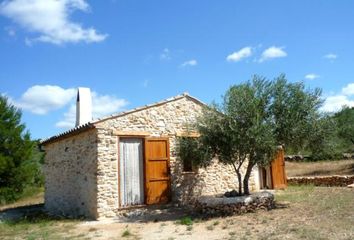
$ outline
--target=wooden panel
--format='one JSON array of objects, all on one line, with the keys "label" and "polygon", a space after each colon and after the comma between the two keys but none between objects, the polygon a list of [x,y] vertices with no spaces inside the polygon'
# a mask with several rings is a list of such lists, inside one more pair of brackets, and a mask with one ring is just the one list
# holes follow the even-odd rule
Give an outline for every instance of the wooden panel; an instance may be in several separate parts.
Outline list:
[{"label": "wooden panel", "polygon": [[145,188],[146,204],[152,204],[165,203],[169,201],[170,195],[170,177],[169,154],[169,142],[168,138],[145,138],[145,176],[146,186]]},{"label": "wooden panel", "polygon": [[189,132],[181,131],[177,131],[176,134],[177,137],[192,137],[196,138],[200,137],[200,133],[196,132]]},{"label": "wooden panel", "polygon": [[149,136],[150,134],[149,132],[141,131],[115,131],[114,130],[113,135],[124,136],[128,136],[137,137],[141,136],[142,137]]},{"label": "wooden panel", "polygon": [[272,180],[272,184],[274,189],[285,189],[287,185],[287,180],[285,170],[284,150],[283,149],[279,149],[276,155],[274,160],[272,161],[271,166]]}]

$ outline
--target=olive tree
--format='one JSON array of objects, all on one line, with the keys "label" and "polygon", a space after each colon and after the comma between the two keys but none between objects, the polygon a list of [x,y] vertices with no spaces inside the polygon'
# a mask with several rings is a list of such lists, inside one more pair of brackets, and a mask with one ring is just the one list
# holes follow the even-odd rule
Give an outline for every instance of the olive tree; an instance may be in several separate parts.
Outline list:
[{"label": "olive tree", "polygon": [[319,119],[318,109],[321,104],[320,96],[321,90],[306,90],[302,83],[288,83],[284,75],[281,75],[272,82],[262,77],[254,76],[251,81],[232,86],[228,89],[220,104],[213,104],[205,108],[202,115],[196,123],[196,127],[200,134],[200,138],[193,140],[198,142],[196,150],[205,151],[211,154],[195,154],[194,158],[197,165],[209,165],[212,158],[217,157],[218,161],[224,164],[232,165],[238,180],[238,188],[239,194],[249,194],[249,179],[254,165],[268,165],[272,160],[278,145],[284,145],[296,149],[301,148],[305,143],[312,126]]}]

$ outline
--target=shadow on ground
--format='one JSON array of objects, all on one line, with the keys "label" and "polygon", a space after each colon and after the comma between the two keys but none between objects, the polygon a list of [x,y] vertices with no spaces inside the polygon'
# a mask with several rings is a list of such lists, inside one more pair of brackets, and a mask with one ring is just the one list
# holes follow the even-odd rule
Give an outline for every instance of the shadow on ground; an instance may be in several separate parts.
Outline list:
[{"label": "shadow on ground", "polygon": [[[207,217],[194,211],[190,208],[177,206],[172,204],[161,205],[146,206],[139,208],[126,210],[117,212],[117,217],[111,219],[115,222],[128,223],[136,223],[140,222],[144,223],[151,222],[177,221],[187,217],[194,219],[202,219],[204,220],[214,218],[211,216]],[[15,223],[24,220],[35,223],[36,222],[44,219],[48,220],[69,219],[73,219],[67,217],[59,216],[57,217],[49,216],[45,213],[44,208],[44,204],[36,204],[32,205],[10,208],[0,211],[0,222],[13,222]],[[276,202],[274,210],[281,209],[290,207],[288,203]],[[83,220],[85,218],[77,218]],[[85,219],[89,221],[91,220]]]},{"label": "shadow on ground", "polygon": [[3,210],[0,211],[0,222],[3,221],[9,221],[14,222],[19,221],[25,219],[33,219],[41,215],[45,214],[44,211],[44,204],[34,204],[36,205],[31,205],[18,207],[10,208]]},{"label": "shadow on ground", "polygon": [[113,220],[120,222],[150,222],[171,221],[175,221],[187,216],[195,218],[199,216],[190,209],[185,207],[180,207],[170,204],[165,205],[160,205],[148,206],[132,210],[126,211],[122,211],[118,212],[118,216]]}]

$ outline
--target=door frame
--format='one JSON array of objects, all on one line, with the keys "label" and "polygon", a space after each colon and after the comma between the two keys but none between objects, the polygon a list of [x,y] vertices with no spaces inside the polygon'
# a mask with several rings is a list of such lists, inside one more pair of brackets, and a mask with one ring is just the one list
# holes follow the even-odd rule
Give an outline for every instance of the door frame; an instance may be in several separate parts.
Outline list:
[{"label": "door frame", "polygon": [[167,168],[169,180],[168,181],[168,190],[169,188],[168,196],[168,200],[170,203],[171,199],[172,192],[171,185],[171,178],[170,155],[170,138],[167,136],[160,136],[162,137],[154,136],[150,136],[145,134],[143,135],[138,134],[134,135],[128,134],[126,135],[118,135],[117,138],[117,171],[118,179],[117,177],[118,193],[118,205],[119,209],[125,208],[139,207],[140,205],[125,206],[125,207],[121,206],[121,200],[120,177],[121,179],[120,172],[120,149],[119,142],[120,144],[120,139],[127,139],[125,138],[132,139],[141,139],[142,141],[142,149],[143,173],[144,195],[144,202],[142,205],[147,205],[147,188],[146,167],[146,144],[147,140],[155,140],[153,139],[160,140],[166,140],[167,142],[167,154],[168,158],[167,163]]}]

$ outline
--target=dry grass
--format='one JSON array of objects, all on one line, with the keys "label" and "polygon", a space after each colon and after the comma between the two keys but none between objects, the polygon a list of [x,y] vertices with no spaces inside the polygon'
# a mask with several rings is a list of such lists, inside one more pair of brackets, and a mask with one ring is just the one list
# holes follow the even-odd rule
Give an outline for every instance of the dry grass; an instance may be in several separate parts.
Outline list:
[{"label": "dry grass", "polygon": [[4,240],[23,239],[28,239],[26,240],[35,239],[63,239],[68,237],[78,239],[84,239],[86,234],[82,233],[74,233],[75,226],[80,220],[75,220],[53,219],[43,214],[37,214],[39,215],[29,218],[25,217],[21,219],[14,221],[8,221],[0,222],[0,239]]},{"label": "dry grass", "polygon": [[305,176],[317,176],[340,175],[354,175],[354,159],[350,160],[329,161],[311,162],[286,162],[286,172],[288,177]]},{"label": "dry grass", "polygon": [[[271,211],[260,211],[239,216],[204,220],[187,217],[163,221],[131,222],[127,223],[117,222],[86,222],[78,220],[64,220],[52,219],[43,215],[15,222],[8,222],[0,223],[0,239],[7,239],[115,239],[201,239],[205,240],[212,239],[318,239],[340,239],[345,240],[354,239],[354,190],[347,188],[331,188],[308,186],[290,186],[287,190],[276,192],[277,208]],[[179,224],[183,222],[189,224]]]},{"label": "dry grass", "polygon": [[0,206],[0,211],[2,211],[8,209],[25,206],[40,204],[44,203],[44,193],[42,188],[40,191],[31,196],[25,197],[21,199],[14,203]]}]

